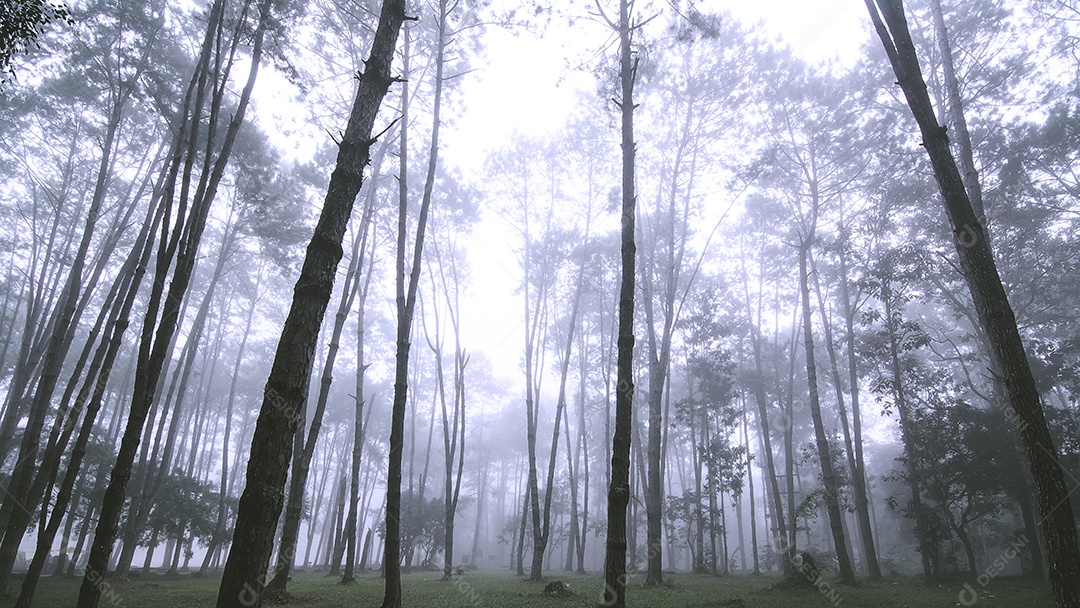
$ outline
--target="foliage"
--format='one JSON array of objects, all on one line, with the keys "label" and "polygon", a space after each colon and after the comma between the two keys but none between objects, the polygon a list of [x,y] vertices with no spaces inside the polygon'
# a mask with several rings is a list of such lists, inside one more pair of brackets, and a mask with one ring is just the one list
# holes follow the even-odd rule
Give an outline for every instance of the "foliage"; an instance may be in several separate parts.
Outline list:
[{"label": "foliage", "polygon": [[11,61],[20,52],[27,53],[32,46],[39,45],[38,38],[51,23],[59,21],[72,25],[73,21],[68,8],[65,4],[51,0],[5,0],[4,10],[0,12],[0,84],[7,82],[8,77],[15,78],[15,71]]}]

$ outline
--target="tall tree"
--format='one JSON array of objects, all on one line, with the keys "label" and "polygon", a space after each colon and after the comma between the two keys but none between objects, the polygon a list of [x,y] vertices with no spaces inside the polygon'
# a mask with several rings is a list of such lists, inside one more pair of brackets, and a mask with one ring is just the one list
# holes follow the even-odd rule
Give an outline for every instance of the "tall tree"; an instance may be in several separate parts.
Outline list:
[{"label": "tall tree", "polygon": [[[130,411],[118,454],[103,501],[78,601],[79,608],[96,608],[100,601],[102,585],[117,532],[127,484],[149,410],[156,400],[158,386],[180,319],[209,211],[221,182],[246,111],[258,73],[265,35],[271,19],[269,0],[259,4],[249,72],[233,114],[216,154],[204,154],[201,176],[188,206],[199,121],[208,79],[212,78],[208,131],[212,134],[220,119],[226,83],[235,55],[226,60],[221,53],[211,69],[211,51],[220,28],[224,6],[217,2],[211,7],[209,21],[200,56],[200,64],[192,81],[196,86],[196,99],[191,116],[183,115],[181,129],[188,137],[188,148],[176,222],[169,240],[160,243],[153,291],[144,321]],[[174,155],[168,188],[174,188],[180,162],[178,155]],[[164,286],[169,268],[174,265],[167,295]],[[214,136],[206,137],[207,147],[216,145]]]},{"label": "tall tree", "polygon": [[[402,601],[400,569],[401,547],[401,473],[404,442],[404,419],[408,396],[408,377],[412,327],[421,270],[424,239],[433,193],[438,162],[442,99],[445,76],[445,39],[438,45],[434,81],[431,139],[429,143],[426,173],[414,240],[412,258],[406,285],[406,265],[408,230],[408,195],[405,159],[407,125],[403,116],[402,127],[402,173],[400,177],[395,276],[397,320],[394,389],[389,446],[386,511],[386,534],[384,560],[385,589],[382,608],[400,608]],[[407,84],[403,87],[402,106],[407,109]]]},{"label": "tall tree", "polygon": [[360,74],[346,129],[338,146],[337,162],[329,183],[322,210],[309,245],[275,355],[251,445],[245,489],[239,503],[232,544],[217,598],[218,608],[260,605],[274,534],[282,506],[284,486],[292,451],[291,440],[299,423],[297,416],[305,399],[312,368],[317,337],[331,296],[335,272],[343,254],[341,245],[355,199],[363,181],[363,170],[369,159],[374,123],[383,99],[392,83],[391,66],[398,35],[405,13],[404,0],[384,0],[365,71]]},{"label": "tall tree", "polygon": [[812,329],[812,308],[810,302],[808,268],[807,261],[813,241],[817,210],[811,211],[815,217],[811,222],[810,234],[800,235],[801,241],[799,245],[799,279],[801,298],[802,322],[809,394],[809,404],[814,427],[818,460],[820,464],[830,527],[842,582],[854,582],[854,574],[847,548],[847,543],[842,521],[843,515],[840,509],[839,483],[836,477],[834,461],[829,440],[825,433],[821,410],[815,353],[815,345]]},{"label": "tall tree", "polygon": [[951,151],[946,129],[938,124],[910,33],[902,0],[865,0],[872,21],[922,136],[922,143],[928,154],[952,231],[961,273],[967,285],[983,331],[991,349],[991,365],[1003,375],[1011,416],[1022,444],[1022,450],[1035,487],[1040,526],[1046,545],[1049,574],[1056,604],[1061,607],[1080,605],[1080,547],[1070,498],[1057,450],[1049,430],[1040,396],[1016,322],[1016,318],[1000,278],[986,228],[979,219],[966,190],[964,182]]},{"label": "tall tree", "polygon": [[358,227],[354,229],[352,254],[345,275],[339,303],[328,344],[316,402],[305,442],[294,442],[299,450],[298,458],[294,458],[285,513],[274,576],[266,586],[264,594],[282,598],[287,592],[287,586],[295,559],[296,548],[299,537],[305,490],[311,463],[319,439],[332,384],[334,368],[346,319],[358,294],[362,277],[360,264],[364,248],[363,243],[369,232],[371,209],[366,207]]},{"label": "tall tree", "polygon": [[[626,516],[630,495],[630,445],[634,389],[633,373],[635,264],[636,260],[635,231],[636,200],[635,191],[634,86],[638,60],[633,56],[631,44],[633,8],[634,0],[620,0],[618,22],[613,21],[604,14],[603,19],[619,36],[619,76],[620,94],[616,102],[621,118],[622,175],[621,184],[621,277],[618,320],[615,426],[612,439],[611,474],[608,496],[607,535],[605,555],[605,580],[604,601],[606,606],[626,608]],[[603,15],[603,8],[598,1],[597,7]]]}]

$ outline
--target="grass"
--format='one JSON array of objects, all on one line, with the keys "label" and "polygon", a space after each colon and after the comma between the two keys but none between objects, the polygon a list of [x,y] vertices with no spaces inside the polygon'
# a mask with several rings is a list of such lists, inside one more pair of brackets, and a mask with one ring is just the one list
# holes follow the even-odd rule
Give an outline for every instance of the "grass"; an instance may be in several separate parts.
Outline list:
[{"label": "grass", "polygon": [[[818,590],[775,590],[770,587],[780,579],[773,577],[730,576],[718,578],[704,575],[674,574],[663,587],[644,588],[640,574],[628,582],[627,606],[631,608],[718,608],[807,608],[836,606],[842,608],[952,608],[956,606],[1047,608],[1054,606],[1048,585],[1038,581],[1001,578],[990,581],[985,587],[971,586],[979,594],[976,603],[961,603],[962,583],[929,587],[914,579],[890,579],[880,583],[863,582],[856,586],[831,585],[831,594]],[[604,583],[601,574],[587,576],[550,572],[547,579],[567,582],[575,595],[563,598],[545,597],[542,592],[544,584],[527,582],[507,571],[469,572],[452,582],[440,581],[440,573],[415,573],[402,576],[405,608],[571,608],[599,606]],[[214,606],[220,578],[197,578],[186,576],[167,578],[155,575],[112,584],[102,598],[101,608],[190,608]],[[289,587],[292,598],[287,606],[331,608],[379,607],[384,583],[377,574],[363,573],[352,586],[336,585],[338,579],[310,572],[296,574]],[[74,606],[81,579],[46,579],[40,583],[34,605],[46,608]],[[0,608],[13,606],[14,597],[0,598]],[[16,574],[11,587],[16,593],[22,580]]]}]

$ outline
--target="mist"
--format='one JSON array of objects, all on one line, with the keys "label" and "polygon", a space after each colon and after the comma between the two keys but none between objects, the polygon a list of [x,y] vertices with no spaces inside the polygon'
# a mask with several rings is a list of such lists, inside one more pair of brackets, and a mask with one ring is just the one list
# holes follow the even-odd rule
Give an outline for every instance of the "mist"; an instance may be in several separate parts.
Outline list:
[{"label": "mist", "polygon": [[1069,1],[878,0],[861,6],[609,1],[545,3],[361,0],[343,3],[216,0],[200,3],[17,0],[3,20],[0,130],[0,605],[257,605],[508,606],[582,601],[609,606],[1080,605],[1076,488],[1080,487],[1080,200],[1077,176],[1079,8]]}]

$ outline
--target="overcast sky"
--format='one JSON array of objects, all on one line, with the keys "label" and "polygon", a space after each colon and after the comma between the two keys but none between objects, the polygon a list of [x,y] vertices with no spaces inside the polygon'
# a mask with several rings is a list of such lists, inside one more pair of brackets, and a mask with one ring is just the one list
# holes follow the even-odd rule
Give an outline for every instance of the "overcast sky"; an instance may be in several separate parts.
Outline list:
[{"label": "overcast sky", "polygon": [[[486,152],[499,147],[516,131],[539,137],[559,129],[575,109],[576,89],[596,89],[595,77],[587,71],[571,68],[582,60],[568,58],[569,53],[585,57],[604,41],[559,36],[557,28],[550,28],[543,39],[489,27],[484,33],[487,60],[463,85],[464,115],[455,120],[455,128],[445,135],[442,162],[454,163],[472,177],[478,177]],[[523,348],[523,303],[514,290],[521,278],[505,226],[488,212],[470,243],[471,278],[463,306],[463,331],[472,351],[486,352],[496,373],[510,382],[519,376],[519,361]],[[745,24],[759,24],[771,39],[781,39],[806,61],[851,64],[870,30],[865,5],[855,0],[708,0],[697,3],[702,11],[728,10]],[[580,35],[584,28],[576,29],[568,36]]]}]

